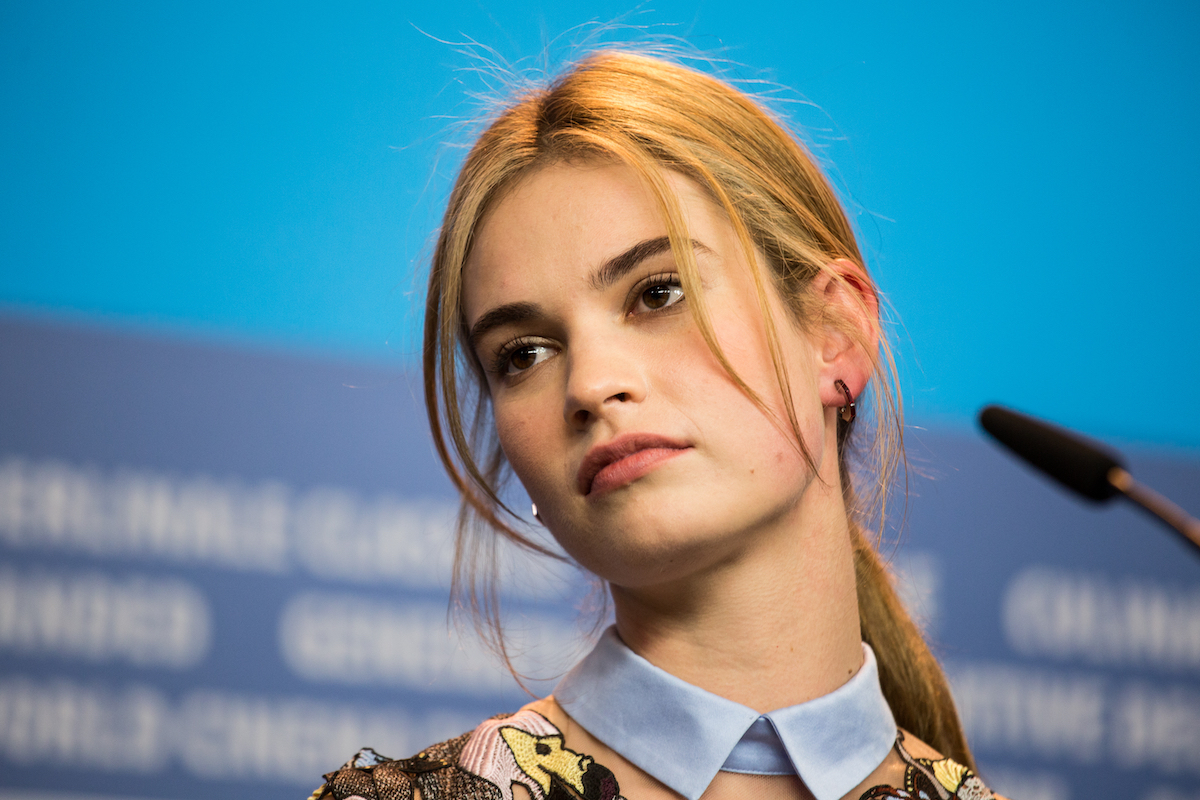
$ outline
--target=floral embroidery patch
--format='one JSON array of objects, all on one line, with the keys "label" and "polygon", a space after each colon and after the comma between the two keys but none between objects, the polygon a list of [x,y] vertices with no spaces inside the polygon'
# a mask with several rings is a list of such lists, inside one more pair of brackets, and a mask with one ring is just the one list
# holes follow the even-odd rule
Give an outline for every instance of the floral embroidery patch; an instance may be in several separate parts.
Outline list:
[{"label": "floral embroidery patch", "polygon": [[[623,800],[614,773],[590,757],[565,747],[562,733],[543,716],[533,711],[526,711],[487,720],[471,732],[428,748],[410,759],[391,760],[366,747],[340,769],[325,775],[325,782],[309,800],[413,800],[416,791],[429,800],[515,800],[513,787],[520,783],[535,800]],[[904,734],[899,732],[894,747],[906,766],[902,788],[880,785],[861,795],[861,800],[999,800],[972,770],[948,758],[935,760],[912,757],[903,745]]]},{"label": "floral embroidery patch", "polygon": [[995,796],[975,773],[967,767],[949,758],[936,760],[912,757],[903,745],[904,733],[898,732],[895,748],[906,764],[903,790],[888,786],[876,786],[861,796],[861,800],[993,800]]},{"label": "floral embroidery patch", "polygon": [[513,800],[513,784],[523,785],[535,800],[621,800],[618,784],[612,772],[591,757],[566,748],[560,731],[544,717],[534,711],[523,711],[508,717],[485,721],[472,733],[459,758],[459,766],[498,787],[504,800]]}]

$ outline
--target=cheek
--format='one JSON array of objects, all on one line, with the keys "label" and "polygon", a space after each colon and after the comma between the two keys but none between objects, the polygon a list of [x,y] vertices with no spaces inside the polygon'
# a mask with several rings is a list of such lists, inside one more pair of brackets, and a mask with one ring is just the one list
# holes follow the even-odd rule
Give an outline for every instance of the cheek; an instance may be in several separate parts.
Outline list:
[{"label": "cheek", "polygon": [[551,426],[544,415],[530,413],[528,408],[511,404],[493,408],[498,439],[505,456],[518,479],[531,495],[542,494],[541,489],[548,479],[551,460],[549,456],[555,452],[550,437]]},{"label": "cheek", "polygon": [[[736,316],[714,317],[713,323],[724,354],[736,374],[766,404],[766,412],[754,402],[727,372],[696,329],[685,344],[661,361],[660,368],[667,379],[662,385],[674,394],[682,411],[703,417],[700,428],[717,443],[756,453],[745,461],[746,468],[771,470],[776,477],[802,479],[811,471],[800,450],[788,416],[786,402],[763,333]],[[803,336],[781,331],[784,363],[798,430],[815,464],[822,461],[825,424],[811,347]]]},{"label": "cheek", "polygon": [[[688,408],[710,410],[735,424],[736,420],[747,421],[747,415],[763,416],[762,411],[738,384],[710,348],[698,328],[693,327],[677,346],[661,353],[655,372],[664,378],[660,385],[681,399]],[[782,397],[764,336],[737,317],[713,314],[712,323],[723,355],[737,377],[748,386],[775,412],[783,411]]]},{"label": "cheek", "polygon": [[515,468],[529,460],[528,454],[537,447],[536,430],[530,423],[526,415],[518,414],[502,406],[493,409],[494,420],[498,439],[507,459]]}]

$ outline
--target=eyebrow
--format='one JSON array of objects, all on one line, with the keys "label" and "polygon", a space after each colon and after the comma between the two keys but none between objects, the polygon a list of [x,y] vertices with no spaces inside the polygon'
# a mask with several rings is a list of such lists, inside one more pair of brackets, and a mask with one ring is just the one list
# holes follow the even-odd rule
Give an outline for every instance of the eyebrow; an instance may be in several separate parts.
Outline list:
[{"label": "eyebrow", "polygon": [[483,314],[480,318],[471,328],[467,337],[472,349],[477,350],[480,341],[492,330],[501,326],[523,322],[541,316],[541,307],[534,303],[524,302],[517,302],[496,307]]},{"label": "eyebrow", "polygon": [[666,236],[662,236],[640,242],[606,261],[593,275],[590,281],[593,288],[600,290],[610,287],[635,268],[642,261],[670,250],[670,239]]},{"label": "eyebrow", "polygon": [[[594,289],[602,290],[611,286],[647,259],[669,251],[672,247],[668,236],[661,236],[642,241],[606,261],[592,276],[589,282]],[[496,307],[484,313],[470,329],[467,337],[472,349],[476,349],[481,339],[495,328],[527,321],[541,315],[541,308],[536,303],[517,302]],[[693,249],[707,253],[712,251],[698,240],[692,239]]]}]

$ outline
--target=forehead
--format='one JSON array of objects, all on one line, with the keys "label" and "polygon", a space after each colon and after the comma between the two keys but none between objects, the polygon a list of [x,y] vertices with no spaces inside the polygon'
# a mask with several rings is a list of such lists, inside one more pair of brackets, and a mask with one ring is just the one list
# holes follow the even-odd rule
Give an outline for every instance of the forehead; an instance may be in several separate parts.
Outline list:
[{"label": "forehead", "polygon": [[[665,235],[668,229],[649,187],[633,169],[620,163],[557,163],[541,168],[520,181],[486,214],[477,231],[463,274],[463,308],[468,324],[492,305],[520,299],[535,287],[539,292],[578,282],[606,260],[640,241]],[[665,172],[668,181],[686,211],[693,234],[713,224],[714,209],[696,186],[682,176]]]},{"label": "forehead", "polygon": [[620,163],[589,161],[585,162],[557,162],[539,168],[521,178],[484,216],[477,232],[477,245],[488,242],[502,244],[543,242],[548,235],[559,235],[600,234],[611,226],[636,222],[653,223],[660,221],[652,195],[642,179],[632,168]]}]

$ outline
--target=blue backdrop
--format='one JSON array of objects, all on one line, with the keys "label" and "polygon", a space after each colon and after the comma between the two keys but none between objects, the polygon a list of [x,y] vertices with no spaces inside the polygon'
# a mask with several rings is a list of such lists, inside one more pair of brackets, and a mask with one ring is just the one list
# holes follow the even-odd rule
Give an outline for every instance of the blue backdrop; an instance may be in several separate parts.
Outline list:
[{"label": "blue backdrop", "polygon": [[[432,458],[412,372],[422,268],[449,179],[500,65],[534,72],[588,42],[681,37],[797,124],[832,172],[892,306],[917,468],[904,542],[895,555],[911,605],[925,620],[952,674],[963,715],[989,778],[1021,799],[1108,796],[1196,800],[1200,763],[1200,562],[1134,512],[1091,510],[1049,488],[975,437],[970,420],[984,402],[1003,401],[1126,446],[1138,474],[1200,513],[1200,280],[1188,241],[1197,215],[1198,17],[1194,4],[1010,4],[994,7],[738,3],[440,5],[279,3],[183,5],[10,2],[0,9],[0,205],[0,800],[302,796],[320,775],[366,741],[399,755],[519,703],[524,695],[444,620],[449,492]],[[537,581],[547,588],[516,596],[535,662],[577,638],[572,621],[584,579],[561,569]],[[516,559],[515,573],[542,569]]]}]

